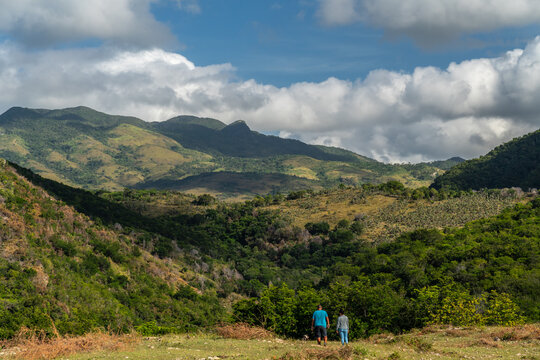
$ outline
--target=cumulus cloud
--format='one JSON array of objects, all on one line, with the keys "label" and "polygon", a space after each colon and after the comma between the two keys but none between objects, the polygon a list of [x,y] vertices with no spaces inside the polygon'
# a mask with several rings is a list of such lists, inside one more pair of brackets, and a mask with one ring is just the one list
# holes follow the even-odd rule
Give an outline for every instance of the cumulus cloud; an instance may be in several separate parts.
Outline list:
[{"label": "cumulus cloud", "polygon": [[359,22],[384,29],[387,33],[393,36],[408,35],[423,45],[432,45],[455,38],[462,34],[489,31],[499,28],[521,26],[540,22],[540,2],[536,0],[515,0],[511,1],[503,0],[454,0],[450,1],[416,0],[319,0],[318,14],[322,22],[327,25],[343,25]]},{"label": "cumulus cloud", "polygon": [[[90,40],[106,41],[110,43],[134,46],[160,46],[169,45],[175,43],[175,38],[165,25],[156,21],[150,11],[150,5],[158,0],[100,0],[84,1],[62,0],[0,0],[0,31],[5,33],[13,39],[31,47],[44,47],[52,45]],[[193,0],[176,0],[180,6],[193,12],[200,11],[197,2]]]},{"label": "cumulus cloud", "polygon": [[450,64],[447,68],[419,67],[409,74],[381,69],[372,71],[365,79],[350,81],[331,78],[319,83],[303,82],[280,88],[251,80],[239,81],[231,64],[198,66],[181,55],[158,49],[130,51],[110,47],[86,49],[49,50],[30,53],[13,44],[3,43],[0,47],[0,111],[15,105],[31,107],[52,108],[86,105],[105,112],[137,116],[148,121],[160,121],[182,113],[219,118],[227,123],[242,118],[253,128],[260,131],[278,132],[289,137],[296,137],[308,142],[340,146],[383,161],[421,161],[460,156],[469,158],[483,154],[500,143],[538,128],[540,108],[540,36],[521,49],[512,50],[497,58],[476,59]]}]

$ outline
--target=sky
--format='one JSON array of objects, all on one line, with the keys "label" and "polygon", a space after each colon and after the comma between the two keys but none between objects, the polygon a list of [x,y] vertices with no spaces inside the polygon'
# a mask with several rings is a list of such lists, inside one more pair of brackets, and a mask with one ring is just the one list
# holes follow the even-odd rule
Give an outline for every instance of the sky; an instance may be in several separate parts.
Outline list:
[{"label": "sky", "polygon": [[0,0],[0,113],[14,106],[54,109],[84,105],[106,113],[136,116],[147,121],[161,121],[183,114],[217,118],[227,123],[242,119],[254,130],[318,144],[342,147],[384,162],[415,162],[445,159],[455,156],[470,158],[482,155],[504,142],[540,128],[540,0],[121,0]]}]

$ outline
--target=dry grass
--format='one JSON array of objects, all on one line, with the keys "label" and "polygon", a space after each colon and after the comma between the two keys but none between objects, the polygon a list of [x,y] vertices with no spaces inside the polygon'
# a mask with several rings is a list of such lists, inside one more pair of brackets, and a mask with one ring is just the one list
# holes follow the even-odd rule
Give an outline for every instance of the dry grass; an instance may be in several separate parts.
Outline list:
[{"label": "dry grass", "polygon": [[277,360],[346,360],[353,359],[353,352],[351,348],[347,346],[348,347],[332,348],[308,349],[297,352],[291,352],[282,356]]},{"label": "dry grass", "polygon": [[16,337],[8,342],[1,344],[0,348],[7,348],[0,355],[16,360],[39,360],[54,359],[61,356],[97,351],[118,351],[126,348],[130,345],[135,344],[141,340],[136,334],[121,335],[97,332],[75,337],[67,336],[63,337],[47,338],[43,332],[38,332],[27,329],[22,329]]},{"label": "dry grass", "polygon": [[465,337],[476,331],[472,328],[454,328],[452,327],[445,330],[445,334],[448,336],[453,337]]},{"label": "dry grass", "polygon": [[220,326],[215,329],[221,337],[228,339],[251,340],[254,339],[272,339],[276,337],[275,334],[260,327],[255,327],[248,324],[242,323],[235,324],[229,324]]},{"label": "dry grass", "polygon": [[379,333],[381,334],[376,334],[369,337],[367,341],[374,344],[389,344],[394,343],[400,341],[400,337],[390,333]]},{"label": "dry grass", "polygon": [[494,332],[489,335],[490,337],[504,341],[511,341],[534,340],[540,340],[540,324],[528,324],[526,325],[518,326],[501,328]]},{"label": "dry grass", "polygon": [[502,347],[500,343],[494,340],[486,338],[481,338],[480,340],[474,341],[467,346],[484,346],[496,348],[500,348]]}]

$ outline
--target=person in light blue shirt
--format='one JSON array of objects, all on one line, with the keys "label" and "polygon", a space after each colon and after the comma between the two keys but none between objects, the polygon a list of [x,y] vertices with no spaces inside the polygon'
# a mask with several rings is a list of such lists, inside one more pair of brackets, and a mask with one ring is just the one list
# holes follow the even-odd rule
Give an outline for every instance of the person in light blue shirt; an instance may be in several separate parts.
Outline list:
[{"label": "person in light blue shirt", "polygon": [[317,338],[318,344],[321,345],[321,338],[325,339],[324,340],[324,347],[327,343],[327,330],[330,324],[327,312],[322,309],[322,305],[318,304],[318,309],[313,313],[312,320],[312,330],[315,329],[315,333]]},{"label": "person in light blue shirt", "polygon": [[337,324],[336,331],[340,336],[342,346],[344,344],[348,345],[349,318],[345,315],[343,310],[340,310],[338,319]]}]

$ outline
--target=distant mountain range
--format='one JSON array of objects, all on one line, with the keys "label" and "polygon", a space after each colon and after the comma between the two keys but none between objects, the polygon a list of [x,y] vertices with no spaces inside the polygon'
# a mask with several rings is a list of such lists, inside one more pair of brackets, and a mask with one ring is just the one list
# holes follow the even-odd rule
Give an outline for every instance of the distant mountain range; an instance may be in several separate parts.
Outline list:
[{"label": "distant mountain range", "polygon": [[[398,180],[411,187],[429,185],[434,177],[463,159],[454,158],[447,161],[409,165],[390,165],[338,148],[310,145],[294,140],[265,135],[252,131],[243,120],[227,125],[215,119],[188,116],[179,116],[163,122],[150,123],[134,117],[109,115],[86,107],[80,107],[57,110],[32,109],[13,107],[0,116],[0,156],[28,168],[45,177],[87,189],[119,190],[126,187],[141,188],[153,187],[219,194],[252,196],[256,194],[285,191],[302,187],[324,187],[339,184],[381,183],[390,180]],[[260,182],[263,178],[269,185],[261,186]]]},{"label": "distant mountain range", "polygon": [[444,174],[436,178],[432,186],[437,189],[446,188],[460,190],[491,188],[497,188],[520,187],[525,190],[532,188],[540,188],[540,130],[534,132],[518,138],[497,147],[484,156],[457,164]]}]

